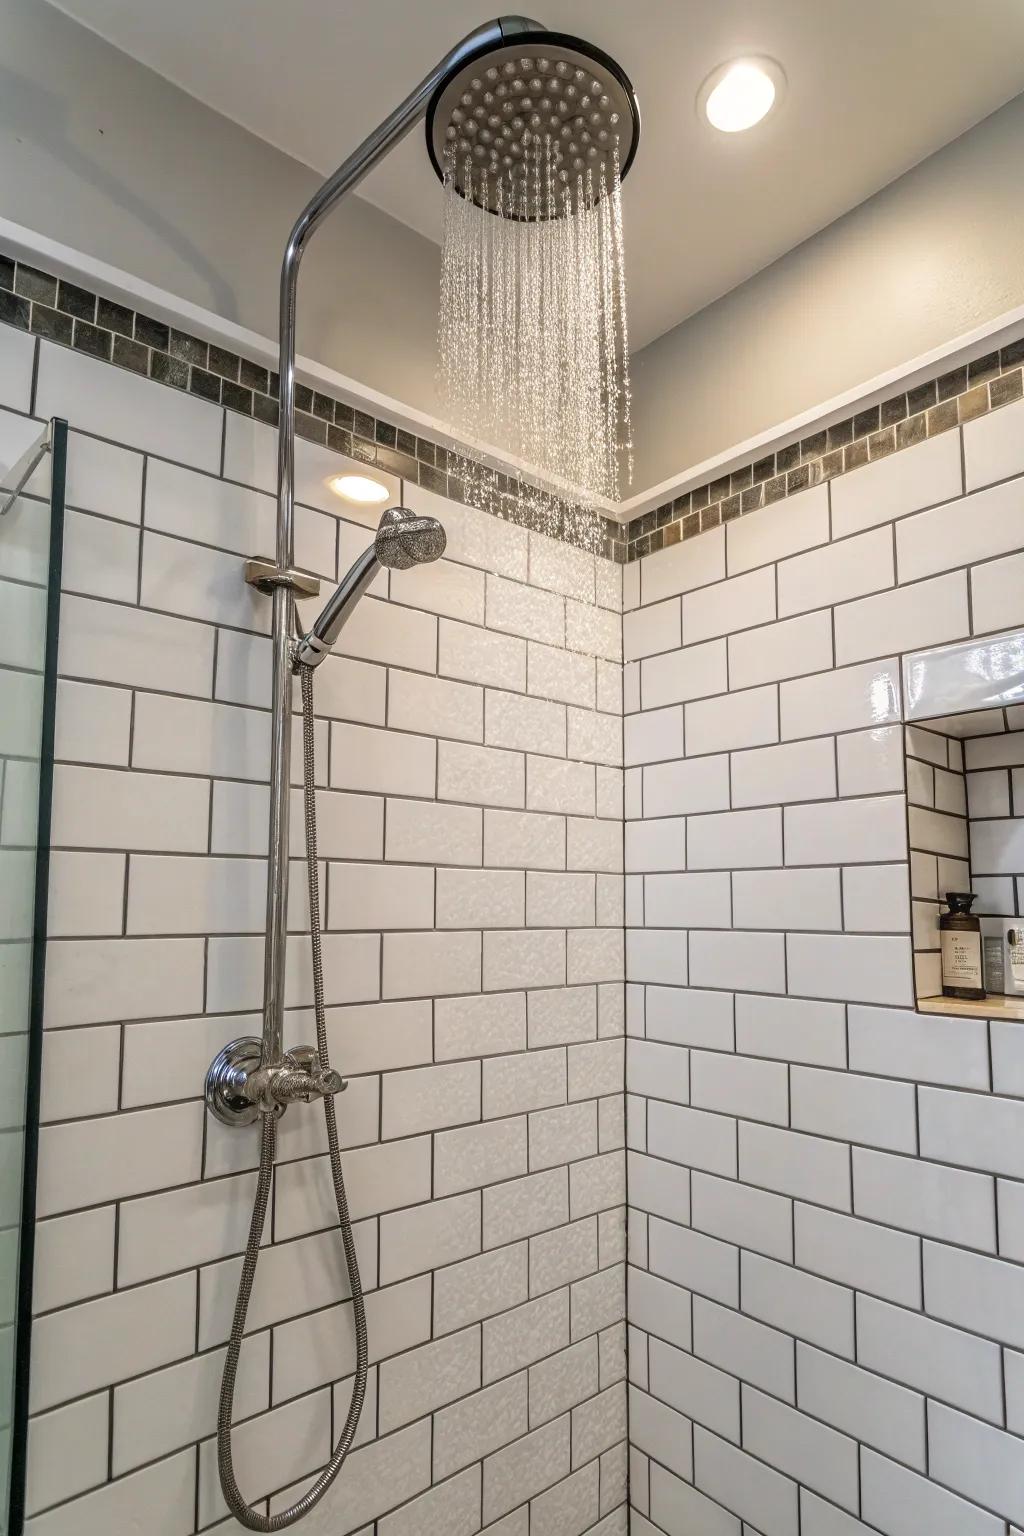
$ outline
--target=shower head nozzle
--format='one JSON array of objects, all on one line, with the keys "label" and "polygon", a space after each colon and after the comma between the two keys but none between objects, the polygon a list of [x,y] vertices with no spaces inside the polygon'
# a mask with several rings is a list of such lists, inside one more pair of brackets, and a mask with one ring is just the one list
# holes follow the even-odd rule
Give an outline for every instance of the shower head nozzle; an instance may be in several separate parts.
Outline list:
[{"label": "shower head nozzle", "polygon": [[399,570],[407,569],[417,564],[433,562],[443,554],[446,546],[446,532],[438,520],[429,516],[419,516],[402,507],[392,507],[385,511],[380,521],[374,543],[375,556],[380,565]]},{"label": "shower head nozzle", "polygon": [[[426,140],[431,161],[441,181],[450,180],[463,196],[489,211],[527,220],[553,218],[599,196],[612,182],[615,169],[623,179],[633,162],[640,134],[640,111],[632,84],[618,63],[593,44],[570,35],[548,31],[523,18],[502,18],[499,41],[455,67],[437,86],[426,116]],[[552,188],[537,186],[551,176]]]},{"label": "shower head nozzle", "polygon": [[382,516],[373,542],[358,558],[343,577],[309,631],[300,637],[295,647],[295,659],[299,664],[310,667],[319,665],[330,652],[348,618],[382,566],[397,570],[406,570],[417,564],[433,562],[443,554],[446,546],[446,532],[438,520],[429,516],[420,516],[402,507],[390,507]]}]

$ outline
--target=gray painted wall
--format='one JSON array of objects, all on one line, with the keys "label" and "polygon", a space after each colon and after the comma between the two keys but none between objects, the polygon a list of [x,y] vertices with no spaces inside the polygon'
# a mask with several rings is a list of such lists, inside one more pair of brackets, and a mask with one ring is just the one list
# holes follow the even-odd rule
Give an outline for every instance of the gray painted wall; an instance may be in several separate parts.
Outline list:
[{"label": "gray painted wall", "polygon": [[[641,490],[1024,302],[1024,205],[1018,191],[1024,153],[1023,96],[747,282],[642,350],[635,358],[636,490]],[[317,175],[182,92],[39,0],[0,0],[4,45],[0,69],[0,213],[265,334],[275,334],[279,256],[293,218],[317,183]],[[438,254],[436,246],[356,197],[325,226],[306,259],[298,325],[301,351],[411,405],[434,412]]]},{"label": "gray painted wall", "polygon": [[[208,108],[39,0],[0,0],[0,214],[269,336],[277,334],[276,301],[281,252],[295,217],[319,182],[317,174]],[[299,349],[369,385],[429,410],[433,407],[439,257],[436,246],[362,200],[354,197],[323,228],[305,260],[299,312]]]},{"label": "gray painted wall", "polygon": [[634,490],[644,489],[920,354],[1024,302],[1024,204],[1019,193],[1024,159],[1024,99],[1023,95],[763,271],[643,349],[634,359],[634,417],[637,445]]}]

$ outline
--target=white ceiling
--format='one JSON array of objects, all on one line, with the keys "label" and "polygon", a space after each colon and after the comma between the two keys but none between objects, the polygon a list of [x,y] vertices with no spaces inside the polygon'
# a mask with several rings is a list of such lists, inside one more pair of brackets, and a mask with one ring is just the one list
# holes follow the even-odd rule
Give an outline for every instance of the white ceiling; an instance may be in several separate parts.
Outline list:
[{"label": "white ceiling", "polygon": [[[535,0],[548,27],[581,34],[615,56],[634,80],[643,116],[643,140],[624,192],[633,348],[642,346],[771,262],[1024,90],[1024,4],[1017,0],[693,0]],[[457,39],[485,18],[482,0],[119,0],[59,0],[61,9],[225,115],[327,175]],[[756,129],[735,138],[714,134],[697,120],[694,97],[706,75],[721,62],[746,53],[769,55],[781,63],[790,83],[781,107]],[[362,187],[369,200],[430,238],[439,238],[439,191],[418,133],[405,142]]]}]

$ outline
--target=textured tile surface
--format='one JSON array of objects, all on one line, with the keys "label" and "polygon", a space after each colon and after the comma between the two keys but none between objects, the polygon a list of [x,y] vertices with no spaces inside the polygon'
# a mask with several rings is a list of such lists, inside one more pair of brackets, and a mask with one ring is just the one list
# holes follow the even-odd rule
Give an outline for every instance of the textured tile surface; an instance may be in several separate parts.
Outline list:
[{"label": "textured tile surface", "polygon": [[[411,485],[408,502],[440,515],[451,535],[443,564],[377,581],[316,683],[324,943],[332,1053],[350,1083],[338,1111],[367,1304],[373,1361],[363,1425],[352,1457],[310,1530],[426,1534],[624,1532],[625,1403],[613,1335],[623,1327],[621,587],[594,557]],[[259,1029],[267,800],[267,605],[240,581],[240,558],[269,542],[273,433],[207,400],[42,343],[36,409],[60,411],[93,436],[73,436],[55,805],[46,1106],[41,1153],[31,1521],[33,1536],[146,1529],[179,1536],[224,1520],[213,1441],[220,1370],[254,1183],[255,1141],[204,1123],[200,1082],[211,1054],[236,1033]],[[300,1105],[282,1123],[273,1215],[259,1267],[235,1411],[240,1485],[263,1509],[280,1510],[323,1461],[348,1396],[354,1355],[351,1309],[338,1252],[321,1117]],[[367,541],[322,485],[347,462],[327,444],[299,442],[299,560],[331,582]],[[287,1038],[299,1041],[311,1030],[302,863],[292,869]],[[0,377],[29,421],[33,339],[2,329]],[[3,857],[26,819],[13,774],[5,779]],[[28,635],[33,587],[15,576]],[[293,792],[293,853],[301,852],[301,809]]]},{"label": "textured tile surface", "polygon": [[[914,988],[937,992],[939,894],[968,881],[983,909],[1020,914],[1021,739],[1016,720],[962,743],[931,727],[903,729],[899,653],[1024,624],[1020,571],[1022,470],[1019,402],[965,425],[966,489],[959,430],[946,430],[768,505],[704,534],[682,512],[683,540],[647,555],[673,529],[631,529],[627,637],[639,664],[639,689],[627,688],[627,952],[632,1530],[642,1536],[920,1536],[998,1536],[1022,1519],[1024,1212],[1019,1120],[1024,1087],[1024,1025],[914,1013]],[[727,636],[727,682],[693,664]]]}]

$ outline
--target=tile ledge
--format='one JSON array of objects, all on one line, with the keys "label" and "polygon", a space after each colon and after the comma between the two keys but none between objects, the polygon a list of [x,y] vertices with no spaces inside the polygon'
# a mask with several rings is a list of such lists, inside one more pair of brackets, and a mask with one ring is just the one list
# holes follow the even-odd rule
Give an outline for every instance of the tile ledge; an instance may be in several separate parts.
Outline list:
[{"label": "tile ledge", "polygon": [[974,1001],[938,996],[918,999],[916,1005],[918,1013],[999,1020],[1024,1020],[1024,999],[993,996],[981,1001]]}]

